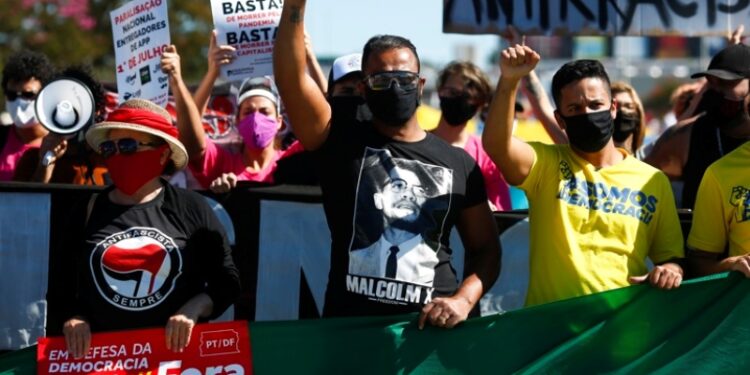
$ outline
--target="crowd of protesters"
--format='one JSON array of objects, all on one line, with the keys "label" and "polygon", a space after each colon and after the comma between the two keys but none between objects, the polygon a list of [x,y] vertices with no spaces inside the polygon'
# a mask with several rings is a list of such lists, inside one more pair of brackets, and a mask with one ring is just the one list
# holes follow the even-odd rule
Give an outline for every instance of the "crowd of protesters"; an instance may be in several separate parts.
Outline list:
[{"label": "crowd of protesters", "polygon": [[[69,289],[76,303],[63,330],[76,357],[87,352],[91,331],[166,324],[168,346],[178,351],[186,346],[194,323],[218,315],[239,294],[239,277],[222,230],[205,203],[190,192],[170,186],[168,178],[179,173],[190,175],[195,187],[221,193],[237,188],[237,182],[320,184],[331,239],[331,267],[323,315],[327,317],[420,312],[419,324],[451,328],[476,313],[478,300],[493,285],[500,271],[501,249],[492,212],[512,209],[510,186],[520,188],[528,198],[530,279],[526,305],[531,306],[641,283],[664,289],[679,288],[683,278],[735,270],[750,275],[750,49],[737,36],[712,59],[706,70],[692,75],[696,82],[679,87],[673,95],[676,123],[652,142],[644,145],[646,111],[639,94],[626,82],[611,82],[605,67],[595,59],[565,62],[553,75],[550,100],[534,70],[543,57],[509,29],[509,46],[499,54],[500,77],[494,90],[487,75],[471,61],[452,62],[441,71],[435,86],[441,102],[438,126],[427,132],[416,116],[425,86],[417,47],[403,37],[377,34],[365,43],[363,51],[336,59],[326,80],[304,31],[305,0],[286,0],[274,49],[274,79],[260,76],[240,84],[232,123],[242,143],[232,149],[207,136],[203,120],[220,67],[235,60],[234,48],[217,44],[215,33],[210,36],[206,76],[193,93],[182,79],[178,51],[171,45],[162,53],[161,68],[170,77],[174,114],[139,98],[107,110],[105,92],[87,67],[70,67],[57,72],[42,53],[18,52],[3,64],[2,88],[13,125],[0,127],[0,180],[112,185],[82,207],[87,222],[74,224],[69,232],[79,283]],[[46,83],[57,77],[76,78],[92,91],[96,112],[93,123],[71,138],[48,132],[34,113],[34,99]],[[154,240],[125,232],[146,226],[160,233],[163,246],[180,248],[180,273],[155,267],[149,287],[136,284],[130,294],[143,298],[144,309],[127,309],[117,297],[127,283],[127,265],[169,255],[149,252]],[[554,143],[526,142],[514,136],[520,90]],[[465,275],[456,275],[449,235],[456,228],[466,252]],[[676,209],[694,209],[692,230],[683,235]],[[474,134],[468,123],[485,112],[483,134]],[[165,302],[153,303],[149,294],[157,290]],[[94,260],[107,267],[90,266]],[[101,316],[118,317],[115,323]],[[678,180],[682,190],[672,190]]]}]

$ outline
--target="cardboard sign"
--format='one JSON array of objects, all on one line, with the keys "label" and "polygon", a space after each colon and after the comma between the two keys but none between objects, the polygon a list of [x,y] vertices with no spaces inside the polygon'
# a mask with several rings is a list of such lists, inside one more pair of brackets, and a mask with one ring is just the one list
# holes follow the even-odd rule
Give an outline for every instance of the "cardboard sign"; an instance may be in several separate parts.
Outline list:
[{"label": "cardboard sign", "polygon": [[747,20],[750,13],[750,1],[692,1],[658,0],[513,0],[506,1],[489,0],[444,0],[444,32],[479,34],[498,34],[504,32],[510,24],[525,35],[675,35],[686,36],[725,35]]},{"label": "cardboard sign", "polygon": [[167,0],[133,0],[110,13],[115,51],[117,84],[120,102],[133,98],[143,98],[165,107],[168,100],[168,76],[161,71],[160,59],[162,52],[170,43],[170,39],[167,6]]},{"label": "cardboard sign", "polygon": [[182,353],[174,353],[166,348],[165,339],[165,329],[161,328],[93,334],[90,350],[86,356],[77,360],[67,351],[64,337],[41,338],[38,343],[37,356],[37,374],[141,374],[164,375],[195,374],[231,374],[235,375],[252,374],[252,364],[249,333],[246,320],[234,322],[196,325],[192,331],[190,343]]},{"label": "cardboard sign", "polygon": [[242,80],[246,78],[273,75],[273,47],[277,32],[282,10],[283,0],[250,1],[239,1],[211,0],[214,26],[218,33],[217,42],[221,45],[230,45],[236,48],[235,57],[231,64],[222,66],[221,72],[223,77],[231,81]]}]

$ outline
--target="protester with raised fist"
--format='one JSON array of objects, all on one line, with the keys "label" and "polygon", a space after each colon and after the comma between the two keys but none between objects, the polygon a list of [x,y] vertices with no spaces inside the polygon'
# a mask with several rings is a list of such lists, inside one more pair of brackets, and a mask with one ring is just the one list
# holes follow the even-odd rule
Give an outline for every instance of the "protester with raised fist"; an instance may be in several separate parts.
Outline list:
[{"label": "protester with raised fist", "polygon": [[91,343],[90,332],[94,332],[151,327],[166,327],[166,348],[180,353],[191,341],[191,331],[195,324],[219,316],[240,293],[239,278],[223,228],[204,199],[196,193],[174,187],[161,177],[167,168],[183,169],[187,163],[187,154],[167,111],[153,103],[142,99],[131,99],[109,114],[106,120],[90,128],[86,134],[87,143],[102,155],[114,184],[78,209],[85,212],[85,223],[71,223],[65,243],[72,257],[70,274],[78,283],[64,287],[66,295],[52,294],[47,297],[49,301],[60,306],[69,318],[64,324],[63,331],[69,350],[76,359],[86,355]]},{"label": "protester with raised fist", "polygon": [[[623,149],[640,159],[642,158],[638,152],[643,143],[645,132],[645,112],[639,96],[633,87],[625,82],[618,81],[611,84],[611,90],[613,99],[618,102],[618,111],[614,119],[613,141],[615,146]],[[545,89],[534,70],[522,79],[521,90],[529,100],[535,116],[539,120],[554,143],[559,144],[568,143],[568,137],[565,131],[560,128],[554,114],[554,109],[550,103]],[[519,33],[513,26],[509,26],[505,37],[510,45],[525,44],[525,37]]]},{"label": "protester with raised fist", "polygon": [[[540,62],[540,56],[528,46],[516,45],[502,51],[500,61],[501,77],[489,111],[483,137],[485,149],[503,172],[507,181],[525,191],[529,200],[530,240],[530,277],[526,305],[535,305],[588,294],[648,281],[656,287],[670,289],[680,286],[683,272],[679,262],[683,255],[683,239],[669,182],[663,173],[637,160],[625,151],[614,146],[613,137],[617,103],[612,97],[609,78],[600,62],[592,60],[579,60],[566,63],[553,75],[552,94],[557,108],[554,113],[559,126],[567,133],[569,144],[547,145],[535,142],[526,143],[512,136],[513,110],[520,81]],[[646,267],[647,256],[657,265],[649,272]]]},{"label": "protester with raised fist", "polygon": [[[494,282],[499,272],[499,247],[497,229],[490,212],[480,169],[469,155],[421,129],[416,115],[425,81],[420,75],[420,64],[416,49],[410,41],[399,36],[381,35],[373,37],[366,43],[362,55],[362,71],[365,78],[358,85],[372,114],[372,121],[342,120],[334,113],[326,97],[306,72],[304,32],[305,0],[286,0],[274,49],[274,73],[293,131],[305,148],[318,153],[323,202],[332,238],[331,267],[323,315],[327,317],[395,314],[420,311],[419,328],[427,322],[447,329],[465,320],[482,295]],[[461,236],[468,257],[463,281],[460,285],[450,260],[452,251],[447,238],[455,225]]]},{"label": "protester with raised fist", "polygon": [[[236,116],[236,127],[243,141],[241,153],[234,153],[221,147],[206,137],[199,111],[192,110],[188,113],[180,112],[197,107],[205,106],[205,102],[192,104],[192,99],[181,77],[180,58],[174,46],[169,46],[162,55],[162,70],[169,75],[178,111],[178,126],[180,130],[180,140],[184,143],[189,155],[189,166],[193,175],[204,188],[210,188],[215,192],[227,192],[236,185],[237,181],[275,182],[273,177],[279,159],[304,151],[298,142],[282,151],[276,136],[284,125],[280,112],[281,104],[278,97],[270,84],[244,85],[237,98],[238,108]],[[215,42],[215,34],[211,41]]]}]

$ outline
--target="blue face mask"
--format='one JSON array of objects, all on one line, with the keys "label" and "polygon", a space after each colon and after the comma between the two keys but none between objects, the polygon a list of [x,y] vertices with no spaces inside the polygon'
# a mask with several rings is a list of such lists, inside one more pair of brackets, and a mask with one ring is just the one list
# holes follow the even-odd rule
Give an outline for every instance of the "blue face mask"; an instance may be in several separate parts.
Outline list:
[{"label": "blue face mask", "polygon": [[609,109],[602,111],[571,116],[564,116],[560,115],[564,120],[569,141],[572,146],[577,149],[584,152],[591,153],[601,150],[607,143],[613,135],[614,125],[612,117]]}]

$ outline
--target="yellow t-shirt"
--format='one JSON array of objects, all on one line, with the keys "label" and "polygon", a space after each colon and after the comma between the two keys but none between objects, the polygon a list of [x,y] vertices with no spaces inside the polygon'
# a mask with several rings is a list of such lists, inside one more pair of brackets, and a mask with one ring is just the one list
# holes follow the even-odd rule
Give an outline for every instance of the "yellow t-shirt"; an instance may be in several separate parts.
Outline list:
[{"label": "yellow t-shirt", "polygon": [[526,305],[530,306],[622,287],[629,285],[628,277],[647,274],[646,257],[658,264],[672,259],[684,257],[683,238],[669,181],[663,173],[619,149],[625,158],[615,165],[598,169],[575,154],[568,145],[548,145],[530,142],[536,157],[529,175],[519,187],[526,192],[529,202],[530,240],[530,277]]},{"label": "yellow t-shirt", "polygon": [[690,232],[687,243],[690,248],[715,253],[724,253],[728,241],[729,256],[736,256],[750,253],[750,142],[747,142],[712,164],[705,172],[698,190]]}]

